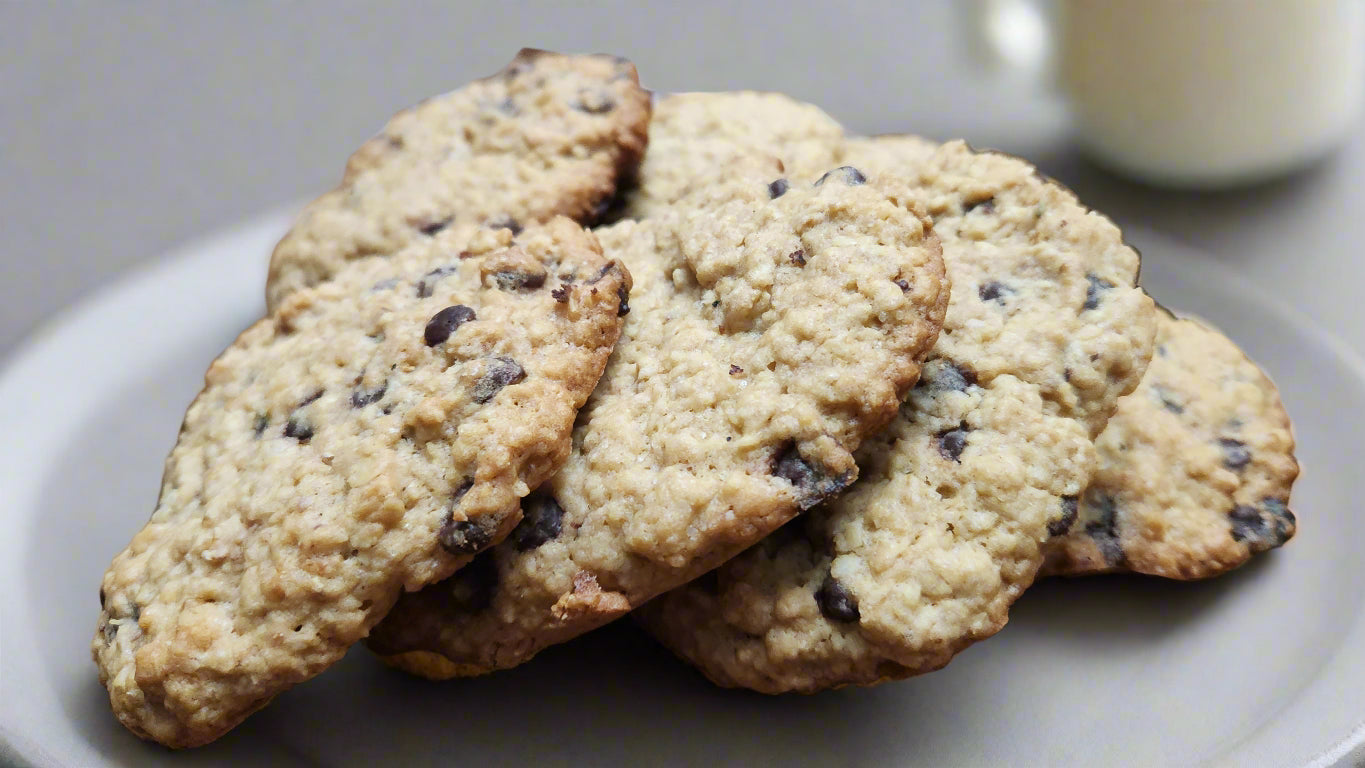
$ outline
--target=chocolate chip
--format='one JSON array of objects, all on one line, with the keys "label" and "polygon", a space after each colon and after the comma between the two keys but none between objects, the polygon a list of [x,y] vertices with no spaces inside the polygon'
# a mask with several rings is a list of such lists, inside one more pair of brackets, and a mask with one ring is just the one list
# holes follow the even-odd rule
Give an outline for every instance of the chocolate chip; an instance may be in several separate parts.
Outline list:
[{"label": "chocolate chip", "polygon": [[99,591],[99,600],[100,608],[104,609],[106,605],[106,595],[105,590],[101,587]]},{"label": "chocolate chip", "polygon": [[551,290],[551,297],[557,302],[566,303],[569,297],[569,289],[567,285],[562,285]]},{"label": "chocolate chip", "polygon": [[903,292],[908,293],[910,290],[910,283],[906,280],[902,278],[898,278],[893,281]]},{"label": "chocolate chip", "polygon": [[1088,285],[1085,301],[1083,305],[1083,310],[1091,310],[1097,308],[1100,302],[1102,293],[1115,287],[1114,283],[1093,274],[1087,274]]},{"label": "chocolate chip", "polygon": [[959,463],[961,462],[960,457],[967,443],[967,437],[969,430],[964,422],[958,428],[942,431],[937,436],[939,453],[946,459]]},{"label": "chocolate chip", "polygon": [[629,291],[626,285],[623,283],[618,286],[617,292],[618,300],[618,316],[624,316],[628,315],[630,311],[629,300]]},{"label": "chocolate chip", "polygon": [[324,389],[318,389],[306,397],[298,403],[297,408],[302,408],[316,401],[322,397],[325,391]]},{"label": "chocolate chip", "polygon": [[371,388],[360,387],[353,390],[350,400],[351,407],[359,409],[375,403],[382,399],[386,392],[388,383],[386,380],[375,387]]},{"label": "chocolate chip", "polygon": [[314,429],[310,422],[304,417],[296,415],[292,415],[289,419],[283,431],[284,436],[296,439],[301,443],[307,443],[314,434]]},{"label": "chocolate chip", "polygon": [[1294,532],[1296,528],[1296,519],[1294,515],[1288,508],[1284,500],[1269,497],[1262,500],[1262,509],[1272,517],[1275,523],[1275,538],[1272,546],[1278,546],[1284,543]]},{"label": "chocolate chip", "polygon": [[797,249],[788,255],[788,258],[791,263],[797,266],[801,267],[805,266],[807,262],[805,253],[803,249]]},{"label": "chocolate chip", "polygon": [[577,100],[573,107],[583,112],[590,114],[603,114],[612,111],[616,105],[611,95],[603,89],[597,88],[584,88],[579,91]]},{"label": "chocolate chip", "polygon": [[744,371],[742,367],[733,364],[729,366],[729,375],[734,376],[742,375]]},{"label": "chocolate chip", "polygon": [[102,625],[101,630],[106,644],[112,643],[117,634],[118,626],[106,619]]},{"label": "chocolate chip", "polygon": [[1239,471],[1249,464],[1252,458],[1250,450],[1241,441],[1230,438],[1220,438],[1217,442],[1224,454],[1223,463],[1228,469]]},{"label": "chocolate chip", "polygon": [[454,222],[454,216],[449,216],[442,219],[423,223],[417,226],[419,230],[423,235],[432,236],[447,228]]},{"label": "chocolate chip", "polygon": [[476,403],[485,403],[489,401],[504,387],[522,381],[526,375],[521,365],[511,358],[503,357],[492,358],[492,364],[489,370],[474,386],[472,398]]},{"label": "chocolate chip", "polygon": [[417,283],[417,296],[420,298],[430,297],[433,293],[436,285],[444,278],[458,271],[458,267],[453,264],[438,267],[425,274]]},{"label": "chocolate chip", "polygon": [[1005,304],[1006,296],[1014,293],[1014,290],[1002,283],[997,281],[988,281],[979,285],[978,290],[978,296],[982,302],[994,301],[1000,304]]},{"label": "chocolate chip", "polygon": [[269,424],[270,420],[268,414],[256,414],[253,424],[253,429],[254,437],[260,438]]},{"label": "chocolate chip", "polygon": [[523,504],[524,517],[513,532],[512,537],[517,551],[524,552],[535,549],[559,536],[562,529],[563,509],[552,496],[541,494],[531,494]]},{"label": "chocolate chip", "polygon": [[1098,518],[1087,523],[1085,529],[1086,534],[1095,542],[1108,566],[1118,566],[1126,560],[1119,538],[1117,528],[1117,502],[1111,495],[1101,492],[1087,493],[1086,504],[1098,510],[1100,514]]},{"label": "chocolate chip", "polygon": [[476,312],[471,308],[464,305],[455,305],[445,308],[436,313],[427,324],[424,331],[424,340],[429,347],[444,343],[455,331],[460,325],[476,319]]},{"label": "chocolate chip", "polygon": [[918,385],[941,391],[965,391],[970,387],[976,385],[978,381],[977,376],[970,367],[944,360],[934,367],[931,377],[922,380]]},{"label": "chocolate chip", "polygon": [[1164,388],[1159,386],[1154,386],[1153,391],[1165,409],[1177,415],[1183,414],[1184,410],[1183,404],[1176,400],[1170,392]]},{"label": "chocolate chip", "polygon": [[786,193],[790,187],[788,180],[784,178],[780,178],[768,184],[768,190],[770,195],[770,199],[775,199],[780,197]]},{"label": "chocolate chip", "polygon": [[787,481],[793,485],[797,492],[798,507],[802,510],[806,510],[814,506],[826,498],[841,491],[853,482],[855,474],[852,470],[833,477],[823,468],[812,464],[802,457],[794,442],[787,444],[775,454],[772,469],[772,474]]},{"label": "chocolate chip", "polygon": [[860,617],[857,601],[844,586],[829,573],[815,593],[816,602],[822,614],[831,621],[846,622],[857,622]]},{"label": "chocolate chip", "polygon": [[587,280],[587,284],[594,285],[602,280],[607,275],[614,271],[619,269],[618,262],[612,261],[602,267],[595,276]]},{"label": "chocolate chip", "polygon": [[532,290],[541,288],[545,282],[547,276],[543,273],[531,273],[511,271],[494,272],[493,280],[501,290],[514,291],[528,289]]},{"label": "chocolate chip", "polygon": [[441,528],[438,532],[438,541],[444,549],[455,555],[464,555],[473,554],[485,548],[490,544],[493,532],[489,527],[487,518],[481,518],[476,521],[454,519],[454,511],[473,484],[471,480],[466,480],[453,491],[450,505]]},{"label": "chocolate chip", "polygon": [[989,214],[995,212],[995,199],[993,195],[988,197],[965,202],[963,206],[963,213],[967,214],[979,209],[985,214]]},{"label": "chocolate chip", "polygon": [[377,282],[371,286],[371,292],[378,292],[395,288],[400,282],[398,278],[389,278],[378,282]]},{"label": "chocolate chip", "polygon": [[866,182],[866,176],[856,168],[851,166],[842,166],[822,175],[813,185],[817,187],[822,185],[830,176],[837,175],[847,186],[853,186],[860,185]]},{"label": "chocolate chip", "polygon": [[449,581],[452,604],[458,609],[465,612],[475,612],[485,609],[491,604],[498,582],[498,571],[494,555],[490,552],[475,558],[467,565],[458,571]]},{"label": "chocolate chip", "polygon": [[1060,517],[1050,522],[1048,528],[1049,535],[1055,537],[1067,533],[1078,517],[1078,496],[1063,496],[1061,500],[1062,513]]},{"label": "chocolate chip", "polygon": [[514,237],[518,235],[522,232],[523,228],[519,221],[510,216],[505,216],[501,218],[487,222],[486,226],[491,229],[509,229]]},{"label": "chocolate chip", "polygon": [[1228,514],[1231,525],[1231,536],[1236,541],[1249,541],[1258,542],[1264,539],[1267,532],[1268,526],[1258,510],[1253,507],[1245,505],[1236,505]]},{"label": "chocolate chip", "polygon": [[720,306],[720,300],[714,300],[711,305],[713,309]]}]

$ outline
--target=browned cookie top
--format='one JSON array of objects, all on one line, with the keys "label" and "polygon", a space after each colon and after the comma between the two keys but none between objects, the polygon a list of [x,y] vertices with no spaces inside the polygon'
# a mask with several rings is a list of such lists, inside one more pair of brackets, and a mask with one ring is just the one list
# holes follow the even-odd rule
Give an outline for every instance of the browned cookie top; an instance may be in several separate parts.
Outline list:
[{"label": "browned cookie top", "polygon": [[500,73],[401,112],[350,158],[341,186],[313,202],[277,246],[271,264],[266,300],[272,312],[292,291],[329,279],[350,260],[374,254],[391,254],[412,241],[428,238],[452,224],[504,226],[513,230],[563,214],[584,223],[606,207],[620,179],[632,173],[643,152],[650,112],[649,93],[640,88],[634,66],[624,59],[602,55],[570,56],[525,49]]},{"label": "browned cookie top", "polygon": [[385,614],[401,592],[443,578],[509,533],[520,519],[519,499],[553,472],[567,455],[574,416],[594,387],[620,331],[631,281],[620,261],[603,256],[596,238],[566,218],[521,231],[453,226],[388,257],[356,260],[327,283],[293,293],[272,316],[248,328],[208,369],[205,388],[190,407],[165,469],[161,493],[152,517],[105,573],[92,652],[118,718],[138,735],[178,748],[215,739],[282,691],[333,664]]},{"label": "browned cookie top", "polygon": [[1255,554],[1280,546],[1295,534],[1297,522],[1287,503],[1298,470],[1290,421],[1273,383],[1229,338],[1197,321],[1160,314],[1155,355],[1138,389],[1120,401],[1118,410],[1096,442],[1100,466],[1081,501],[1078,518],[1069,535],[1051,542],[1045,572],[1070,575],[1115,571],[1128,571],[1181,579],[1212,577],[1242,564]]}]

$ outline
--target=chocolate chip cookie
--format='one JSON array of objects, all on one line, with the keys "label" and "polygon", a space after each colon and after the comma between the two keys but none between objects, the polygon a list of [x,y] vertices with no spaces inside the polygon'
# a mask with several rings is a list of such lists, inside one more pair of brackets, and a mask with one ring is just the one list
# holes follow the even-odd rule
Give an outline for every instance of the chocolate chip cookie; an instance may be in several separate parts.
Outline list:
[{"label": "chocolate chip cookie", "polygon": [[1051,542],[1044,572],[1071,575],[1126,570],[1177,579],[1213,577],[1245,563],[1253,555],[1283,545],[1296,532],[1296,518],[1287,505],[1298,470],[1290,421],[1272,381],[1226,336],[1193,320],[1161,314],[1155,354],[1138,390],[1121,400],[1117,411],[1096,443],[1100,467],[1079,503],[1079,516],[1070,534]]},{"label": "chocolate chip cookie", "polygon": [[626,192],[624,216],[642,219],[666,213],[699,187],[715,183],[719,173],[731,178],[748,173],[765,181],[812,177],[834,166],[836,149],[843,138],[842,126],[817,107],[777,93],[744,91],[732,92],[674,94],[658,100],[650,125],[650,149],[640,166],[638,186]]},{"label": "chocolate chip cookie", "polygon": [[572,454],[565,466],[526,507],[522,524],[509,539],[450,580],[404,597],[369,639],[370,648],[400,667],[431,677],[476,674],[519,664],[539,651],[620,617],[656,594],[701,574],[850,484],[857,474],[852,452],[865,437],[891,420],[937,334],[949,295],[938,244],[902,182],[871,185],[857,168],[843,167],[810,179],[725,179],[723,173],[660,218],[622,222],[599,233],[607,253],[628,264],[637,282],[622,339],[575,429]]},{"label": "chocolate chip cookie", "polygon": [[632,174],[643,152],[650,112],[650,94],[639,87],[635,68],[628,60],[607,56],[569,56],[525,48],[501,73],[402,111],[349,159],[342,185],[312,203],[274,250],[266,298],[272,312],[292,291],[327,280],[351,260],[380,253],[393,253],[410,242],[427,239],[454,223],[505,227],[514,231],[561,214],[586,223],[607,207],[619,180]]},{"label": "chocolate chip cookie", "polygon": [[160,498],[150,520],[104,574],[93,654],[117,717],[136,734],[177,748],[211,742],[285,689],[324,670],[386,613],[400,593],[443,578],[512,531],[520,519],[519,499],[553,472],[568,454],[573,418],[599,378],[628,310],[629,275],[619,260],[603,256],[596,238],[566,218],[521,231],[455,226],[422,239],[397,254],[354,261],[327,283],[292,293],[274,315],[251,326],[209,367],[205,388],[190,407],[165,470]]},{"label": "chocolate chip cookie", "polygon": [[965,647],[1000,630],[1010,605],[1035,578],[1049,536],[1068,527],[1095,466],[1092,437],[1102,429],[1120,397],[1136,387],[1151,353],[1156,320],[1152,303],[1135,285],[1140,260],[1110,221],[1082,207],[1072,194],[1013,157],[974,151],[959,141],[938,147],[911,136],[848,141],[840,161],[858,166],[872,181],[889,175],[910,182],[934,221],[954,290],[944,327],[921,378],[892,425],[858,451],[861,478],[849,489],[701,579],[661,596],[635,613],[656,637],[719,684],[775,693],[874,683],[938,669]]}]

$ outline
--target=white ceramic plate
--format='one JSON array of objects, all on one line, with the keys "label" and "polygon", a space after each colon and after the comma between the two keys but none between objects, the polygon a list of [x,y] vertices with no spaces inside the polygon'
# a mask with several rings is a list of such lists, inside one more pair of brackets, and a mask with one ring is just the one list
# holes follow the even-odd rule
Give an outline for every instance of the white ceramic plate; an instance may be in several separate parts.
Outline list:
[{"label": "white ceramic plate", "polygon": [[1191,585],[1128,577],[1046,582],[1024,596],[1002,634],[967,651],[944,671],[884,687],[775,698],[713,688],[625,622],[545,653],[516,671],[437,685],[389,671],[360,649],[326,674],[285,694],[218,743],[186,753],[172,753],[134,739],[113,718],[89,657],[101,573],[153,507],[163,460],[208,362],[261,312],[265,258],[288,218],[275,214],[184,250],[104,290],[39,333],[0,376],[0,603],[1,761],[53,766],[577,764],[1066,765],[1351,765],[1365,759],[1365,510],[1360,447],[1365,433],[1365,364],[1285,307],[1210,262],[1152,233],[1128,233],[1145,255],[1144,283],[1165,304],[1202,315],[1224,328],[1276,377],[1297,427],[1304,473],[1292,497],[1301,532],[1288,546],[1224,578]]}]

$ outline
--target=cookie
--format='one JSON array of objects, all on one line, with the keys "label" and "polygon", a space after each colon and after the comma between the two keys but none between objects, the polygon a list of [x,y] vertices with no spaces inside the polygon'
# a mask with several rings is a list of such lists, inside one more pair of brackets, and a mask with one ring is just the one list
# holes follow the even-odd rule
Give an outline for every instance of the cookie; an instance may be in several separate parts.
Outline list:
[{"label": "cookie", "polygon": [[313,202],[274,250],[267,288],[267,303],[272,312],[292,291],[327,280],[351,260],[376,254],[392,254],[410,242],[426,240],[452,224],[503,224],[514,231],[561,214],[586,223],[609,204],[619,180],[632,174],[644,150],[650,111],[650,94],[639,87],[635,66],[625,59],[601,55],[569,56],[524,48],[501,73],[424,102],[395,116],[378,136],[365,143],[349,160],[341,186]]},{"label": "cookie", "polygon": [[936,147],[911,136],[849,141],[840,160],[863,168],[871,181],[888,175],[907,180],[920,195],[940,238],[953,292],[943,330],[898,418],[857,453],[862,477],[843,495],[817,508],[715,571],[646,605],[635,614],[656,637],[718,684],[774,693],[873,683],[938,669],[964,648],[997,632],[1006,621],[1010,605],[1034,579],[1051,532],[1065,530],[1095,467],[1093,440],[1122,396],[1136,387],[1151,352],[1155,321],[1152,302],[1135,286],[1140,260],[1110,221],[1082,207],[1073,195],[1016,158],[974,151],[959,141]]},{"label": "cookie", "polygon": [[812,177],[836,165],[835,154],[843,135],[842,126],[817,107],[777,93],[744,91],[734,92],[672,94],[657,101],[650,125],[650,148],[640,166],[637,186],[625,193],[625,217],[647,218],[664,214],[700,187],[715,183],[718,171],[733,178],[740,173],[751,174],[764,180]]},{"label": "cookie", "polygon": [[1080,501],[1079,516],[1070,534],[1050,543],[1045,573],[1075,575],[1125,570],[1177,579],[1206,578],[1234,569],[1256,554],[1282,545],[1296,533],[1296,519],[1288,507],[1291,488],[1298,472],[1290,421],[1273,383],[1234,343],[1217,331],[1193,320],[1160,314],[1155,355],[1137,391],[1121,400],[1117,411],[1096,443],[1100,467]]},{"label": "cookie", "polygon": [[160,497],[150,520],[111,565],[100,586],[100,618],[91,649],[118,718],[136,734],[172,747],[195,746],[215,739],[285,689],[324,670],[367,633],[404,591],[444,578],[510,532],[520,520],[520,498],[556,470],[568,453],[573,419],[598,379],[622,325],[631,279],[619,261],[604,257],[594,236],[561,217],[513,236],[511,230],[453,227],[391,256],[355,261],[327,283],[291,294],[274,315],[249,327],[208,369],[205,388],[190,407],[165,469]]},{"label": "cookie", "polygon": [[570,459],[526,509],[522,528],[455,578],[403,598],[369,638],[370,648],[400,667],[431,677],[477,674],[522,663],[539,651],[620,617],[657,594],[701,574],[852,482],[857,472],[851,453],[864,438],[891,419],[939,330],[948,295],[938,243],[898,182],[883,189],[866,183],[857,168],[838,168],[811,180],[725,180],[719,176],[670,215],[598,231],[607,252],[628,264],[636,281],[631,314],[602,380],[578,420]]}]

